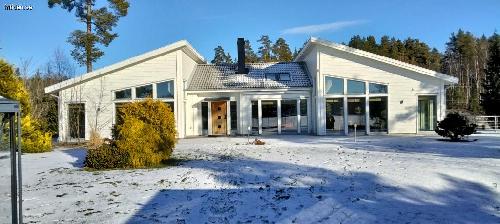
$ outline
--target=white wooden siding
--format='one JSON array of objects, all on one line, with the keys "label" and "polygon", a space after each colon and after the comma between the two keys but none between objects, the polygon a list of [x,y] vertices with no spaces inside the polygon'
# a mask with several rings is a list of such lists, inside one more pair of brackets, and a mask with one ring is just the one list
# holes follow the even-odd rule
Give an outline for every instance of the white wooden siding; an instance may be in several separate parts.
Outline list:
[{"label": "white wooden siding", "polygon": [[177,81],[177,63],[176,63],[178,51],[172,52],[123,68],[112,73],[87,81],[75,86],[64,89],[59,92],[60,100],[60,110],[59,131],[60,141],[69,141],[68,120],[67,122],[68,114],[67,105],[73,102],[76,103],[80,102],[85,103],[86,125],[86,139],[88,139],[92,123],[95,124],[96,112],[100,102],[100,111],[97,120],[98,127],[103,137],[111,137],[111,127],[114,122],[114,100],[113,91],[143,85],[168,79]]},{"label": "white wooden siding", "polygon": [[[352,79],[356,79],[389,84],[388,92],[389,96],[388,101],[389,112],[388,117],[389,122],[388,127],[390,133],[417,133],[417,111],[418,95],[437,95],[438,115],[438,121],[444,114],[444,98],[443,81],[439,79],[411,71],[391,65],[385,64],[371,59],[365,58],[322,46],[319,46],[319,62],[320,60],[318,87],[318,95],[322,96],[324,92],[323,80],[325,75],[332,75]],[[317,104],[324,104],[324,100]]]}]

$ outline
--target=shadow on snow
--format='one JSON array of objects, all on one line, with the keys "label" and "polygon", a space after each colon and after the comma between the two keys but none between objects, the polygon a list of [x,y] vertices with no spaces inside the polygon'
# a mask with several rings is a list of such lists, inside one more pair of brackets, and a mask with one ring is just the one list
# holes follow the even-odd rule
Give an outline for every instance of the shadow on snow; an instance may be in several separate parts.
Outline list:
[{"label": "shadow on snow", "polygon": [[[158,192],[129,219],[128,223],[156,222],[161,223],[241,223],[257,222],[262,223],[274,222],[281,223],[313,223],[317,222],[332,223],[404,223],[410,222],[437,223],[500,223],[500,204],[497,193],[480,184],[445,175],[440,176],[448,184],[446,189],[435,191],[420,187],[406,187],[392,186],[373,174],[364,172],[336,172],[322,168],[278,162],[261,161],[245,158],[237,159],[226,156],[219,156],[214,160],[193,160],[180,165],[180,167],[211,171],[207,178],[213,178],[220,185],[213,189],[164,189]],[[188,177],[187,182],[196,181],[202,185],[205,180],[198,180]]]},{"label": "shadow on snow", "polygon": [[470,140],[477,139],[477,141],[461,142],[454,142],[446,141],[442,138],[437,136],[422,136],[400,135],[358,136],[358,142],[354,142],[354,136],[307,136],[307,138],[292,136],[282,136],[266,136],[262,139],[275,139],[297,143],[301,143],[309,145],[326,144],[332,145],[332,148],[341,145],[348,148],[360,150],[387,152],[410,153],[425,153],[438,155],[446,157],[465,158],[500,158],[500,146],[499,137],[491,136],[480,136],[474,135],[470,137]]}]

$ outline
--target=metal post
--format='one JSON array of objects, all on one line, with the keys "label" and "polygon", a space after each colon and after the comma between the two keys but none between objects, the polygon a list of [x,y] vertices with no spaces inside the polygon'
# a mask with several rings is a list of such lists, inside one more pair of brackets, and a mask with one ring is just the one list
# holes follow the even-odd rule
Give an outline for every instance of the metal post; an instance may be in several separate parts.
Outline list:
[{"label": "metal post", "polygon": [[10,150],[11,158],[11,194],[12,222],[13,224],[17,224],[18,222],[17,207],[18,209],[17,202],[17,178],[16,171],[17,173],[16,158],[16,143],[17,141],[15,135],[15,124],[14,113],[8,113],[9,119]]},{"label": "metal post", "polygon": [[19,111],[17,114],[17,121],[18,141],[18,145],[17,143],[18,151],[18,187],[19,191],[18,196],[18,201],[19,207],[18,209],[19,223],[23,223],[22,196],[22,172],[21,157],[22,153],[21,146],[21,119],[21,107],[19,104]]}]

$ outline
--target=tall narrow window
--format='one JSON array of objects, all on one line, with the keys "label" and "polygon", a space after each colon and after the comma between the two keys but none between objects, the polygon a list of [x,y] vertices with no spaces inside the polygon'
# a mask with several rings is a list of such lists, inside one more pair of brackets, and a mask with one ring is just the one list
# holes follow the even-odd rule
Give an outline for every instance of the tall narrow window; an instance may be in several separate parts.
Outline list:
[{"label": "tall narrow window", "polygon": [[343,94],[344,92],[344,80],[340,78],[329,77],[325,77],[325,90],[326,94]]},{"label": "tall narrow window", "polygon": [[358,132],[364,132],[365,130],[366,124],[365,111],[365,98],[349,98],[347,99],[348,103],[348,123],[349,133],[353,133],[354,131],[355,125]]},{"label": "tall narrow window", "polygon": [[295,100],[282,100],[281,103],[281,128],[282,132],[298,133],[297,132],[297,100],[293,99]]},{"label": "tall narrow window", "polygon": [[85,105],[83,104],[69,104],[68,109],[68,121],[70,133],[69,133],[71,138],[85,138]]},{"label": "tall narrow window", "polygon": [[352,95],[365,94],[365,82],[352,80],[348,80],[347,87],[347,93]]},{"label": "tall narrow window", "polygon": [[301,133],[308,133],[308,124],[307,103],[307,99],[301,99],[300,102],[300,123]]},{"label": "tall narrow window", "polygon": [[115,99],[131,99],[131,89],[124,89],[126,90],[116,91],[115,92]]},{"label": "tall narrow window", "polygon": [[326,132],[329,133],[336,134],[343,133],[344,131],[344,103],[343,98],[333,98],[329,99],[326,99],[326,122],[325,120],[326,126]]},{"label": "tall narrow window", "polygon": [[278,121],[277,104],[277,100],[262,100],[261,102],[262,118],[262,132],[269,133],[277,133],[278,131]]},{"label": "tall narrow window", "polygon": [[238,128],[237,108],[237,106],[236,101],[230,101],[230,107],[231,125],[231,130],[236,132]]},{"label": "tall narrow window", "polygon": [[144,98],[151,97],[153,96],[152,85],[145,85],[147,86],[136,87],[136,98]]},{"label": "tall narrow window", "polygon": [[208,131],[208,102],[203,102],[201,103],[202,109],[201,107],[202,115],[202,130],[209,132]]},{"label": "tall narrow window", "polygon": [[157,98],[173,98],[174,96],[174,82],[172,81],[165,81],[167,82],[162,82],[157,84],[157,91],[156,89],[157,94]]},{"label": "tall narrow window", "polygon": [[252,106],[251,110],[252,114],[252,132],[258,132],[259,130],[259,126],[258,109],[258,101],[251,101]]},{"label": "tall narrow window", "polygon": [[369,100],[369,114],[370,122],[369,120],[370,130],[372,132],[387,132],[387,97],[370,97]]}]

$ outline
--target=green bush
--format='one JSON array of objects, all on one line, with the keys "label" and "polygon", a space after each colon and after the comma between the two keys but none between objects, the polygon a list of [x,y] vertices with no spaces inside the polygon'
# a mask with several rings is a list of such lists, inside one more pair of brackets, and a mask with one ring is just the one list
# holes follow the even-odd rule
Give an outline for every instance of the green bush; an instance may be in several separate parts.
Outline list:
[{"label": "green bush", "polygon": [[88,148],[87,155],[84,164],[86,167],[96,169],[106,169],[119,168],[123,168],[127,167],[128,161],[128,156],[126,151],[118,149],[115,145],[111,144],[103,144],[96,148]]},{"label": "green bush", "polygon": [[442,121],[440,121],[434,131],[441,136],[450,138],[453,141],[457,141],[464,138],[467,135],[473,134],[476,130],[477,125],[474,119],[468,112],[462,111],[450,111],[447,115]]},{"label": "green bush", "polygon": [[[164,102],[148,99],[143,101],[130,103],[119,109],[122,116],[123,123],[113,126],[113,136],[114,140],[111,145],[104,145],[94,150],[89,148],[89,154],[85,165],[90,168],[100,169],[107,168],[131,168],[154,167],[169,159],[175,146],[176,140],[176,133],[174,116],[170,108]],[[109,156],[114,154],[108,154],[111,152],[119,153],[120,162],[110,161]],[[110,163],[111,165],[99,163]]]}]

